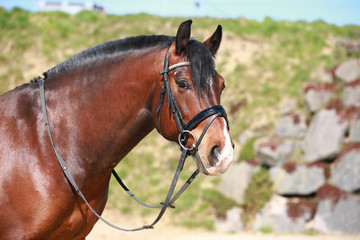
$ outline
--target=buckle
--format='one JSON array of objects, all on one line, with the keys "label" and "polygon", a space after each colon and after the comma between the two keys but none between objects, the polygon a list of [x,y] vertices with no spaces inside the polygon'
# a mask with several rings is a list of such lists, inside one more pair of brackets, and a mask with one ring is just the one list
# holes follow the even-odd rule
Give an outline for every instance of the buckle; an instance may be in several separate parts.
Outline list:
[{"label": "buckle", "polygon": [[[178,141],[181,148],[190,151],[194,150],[196,147],[197,140],[195,136],[191,131],[187,130],[183,130],[179,135],[178,137]],[[188,148],[185,146],[187,142],[189,133],[191,135],[194,140],[194,142],[190,148]]]}]

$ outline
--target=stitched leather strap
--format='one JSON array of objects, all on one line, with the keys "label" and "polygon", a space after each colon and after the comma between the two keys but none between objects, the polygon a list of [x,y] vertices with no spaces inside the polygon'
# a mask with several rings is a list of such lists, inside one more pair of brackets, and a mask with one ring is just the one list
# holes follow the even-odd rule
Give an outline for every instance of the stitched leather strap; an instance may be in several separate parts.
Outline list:
[{"label": "stitched leather strap", "polygon": [[211,116],[219,113],[219,117],[220,116],[224,117],[227,123],[227,126],[229,126],[225,109],[220,105],[215,105],[203,110],[199,113],[193,118],[185,125],[184,129],[189,130],[191,130],[197,125],[205,119]]},{"label": "stitched leather strap", "polygon": [[158,115],[158,128],[160,133],[161,133],[160,122],[162,105],[163,105],[165,95],[166,93],[167,99],[167,104],[168,108],[171,108],[176,124],[177,127],[179,132],[183,132],[183,128],[186,124],[182,116],[177,104],[174,96],[171,89],[168,76],[168,72],[173,70],[178,67],[189,66],[191,65],[190,62],[181,62],[173,65],[169,67],[169,56],[170,46],[167,51],[165,57],[164,64],[164,68],[161,72],[160,70],[160,75],[163,75],[163,85],[161,89],[160,95],[160,99],[159,104],[157,109]]},{"label": "stitched leather strap", "polygon": [[[160,208],[163,206],[163,202],[160,202],[161,205],[156,206],[150,205],[142,201],[135,196],[127,187],[121,179],[114,169],[113,168],[112,172],[115,178],[121,186],[131,198],[132,198],[137,202],[142,205],[149,208]],[[174,208],[176,207],[173,204],[182,194],[192,182],[196,177],[199,173],[199,172],[198,168],[188,179],[178,192],[172,197],[169,203],[169,207]]]}]

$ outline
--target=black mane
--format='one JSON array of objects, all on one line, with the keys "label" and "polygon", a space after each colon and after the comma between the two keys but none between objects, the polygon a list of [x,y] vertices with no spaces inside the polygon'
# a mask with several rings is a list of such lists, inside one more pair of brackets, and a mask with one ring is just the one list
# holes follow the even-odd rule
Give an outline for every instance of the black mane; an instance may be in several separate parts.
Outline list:
[{"label": "black mane", "polygon": [[208,91],[211,83],[215,76],[215,64],[213,55],[207,46],[200,42],[196,40],[190,40],[185,49],[183,55],[188,58],[191,64],[191,75],[195,89],[200,93],[204,90]]},{"label": "black mane", "polygon": [[[85,50],[73,56],[45,72],[44,73],[45,79],[65,72],[85,65],[92,62],[108,58],[126,52],[144,49],[151,47],[168,47],[175,41],[175,37],[160,35],[147,36],[141,35],[143,36],[131,37],[107,42]],[[182,57],[188,59],[191,63],[191,74],[194,86],[197,91],[200,92],[207,89],[215,75],[215,65],[212,54],[204,44],[196,40],[191,39],[186,47]]]},{"label": "black mane", "polygon": [[102,59],[108,58],[122,53],[156,46],[163,47],[169,46],[175,41],[174,37],[159,35],[148,36],[140,35],[142,36],[132,37],[106,42],[90,48],[83,51],[73,56],[68,59],[45,72],[44,73],[45,78],[51,77],[87,64],[94,61],[98,61]]}]

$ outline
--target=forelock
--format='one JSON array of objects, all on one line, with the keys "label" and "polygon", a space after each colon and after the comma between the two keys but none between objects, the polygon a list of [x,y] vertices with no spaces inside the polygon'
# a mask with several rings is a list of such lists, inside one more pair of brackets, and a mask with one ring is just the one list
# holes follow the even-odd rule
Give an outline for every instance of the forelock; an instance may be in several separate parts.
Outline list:
[{"label": "forelock", "polygon": [[204,92],[209,93],[209,88],[215,76],[215,64],[213,55],[206,45],[196,40],[191,39],[184,50],[183,57],[188,58],[191,64],[191,75],[193,83],[195,89],[199,94],[203,94]]}]

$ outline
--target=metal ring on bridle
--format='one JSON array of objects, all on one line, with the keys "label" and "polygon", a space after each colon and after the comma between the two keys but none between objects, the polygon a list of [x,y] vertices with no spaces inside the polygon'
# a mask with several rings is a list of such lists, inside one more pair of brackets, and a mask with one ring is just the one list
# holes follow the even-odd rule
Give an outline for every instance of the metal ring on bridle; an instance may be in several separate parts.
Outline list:
[{"label": "metal ring on bridle", "polygon": [[[179,144],[182,149],[186,149],[190,151],[194,150],[196,146],[197,141],[195,136],[191,131],[187,130],[184,130],[179,134],[178,139]],[[184,135],[186,134],[190,134],[194,140],[194,142],[190,148],[188,148],[182,144],[183,140],[188,138],[188,137]]]}]

